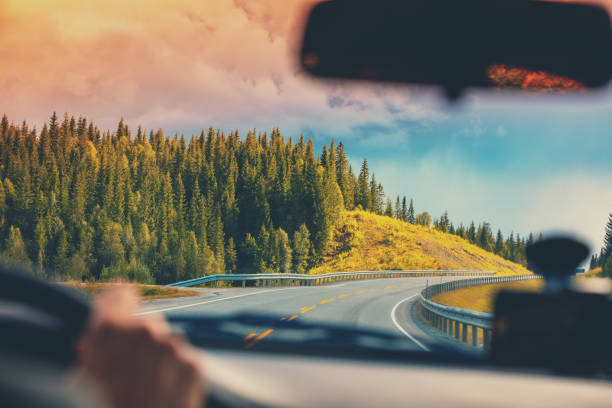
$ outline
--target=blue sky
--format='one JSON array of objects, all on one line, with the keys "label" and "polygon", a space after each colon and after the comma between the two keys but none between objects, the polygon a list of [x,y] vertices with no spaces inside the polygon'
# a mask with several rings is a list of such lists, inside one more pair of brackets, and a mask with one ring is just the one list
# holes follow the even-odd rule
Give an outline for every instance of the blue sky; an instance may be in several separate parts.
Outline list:
[{"label": "blue sky", "polygon": [[612,120],[609,100],[596,98],[567,99],[511,96],[507,99],[480,94],[455,107],[439,107],[442,113],[434,120],[407,120],[384,123],[372,122],[353,127],[345,139],[354,167],[358,168],[361,157],[367,156],[372,170],[384,184],[389,195],[406,195],[415,199],[418,210],[428,210],[437,217],[446,209],[455,222],[490,221],[494,228],[500,227],[506,233],[512,231],[521,233],[558,231],[574,233],[584,238],[594,247],[600,247],[605,222],[612,209]]}]

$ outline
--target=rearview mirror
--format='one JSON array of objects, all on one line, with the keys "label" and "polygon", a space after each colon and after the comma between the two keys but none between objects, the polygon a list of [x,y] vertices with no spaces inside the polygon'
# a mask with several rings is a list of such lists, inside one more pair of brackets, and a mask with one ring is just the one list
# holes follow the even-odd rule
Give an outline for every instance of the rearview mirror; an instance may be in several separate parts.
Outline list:
[{"label": "rearview mirror", "polygon": [[612,71],[612,35],[609,15],[603,8],[591,5],[519,0],[332,0],[315,5],[308,18],[301,51],[301,63],[306,71],[318,77],[373,80],[442,86],[450,96],[458,96],[462,90],[471,87],[491,87],[557,90],[599,88],[609,81]]}]

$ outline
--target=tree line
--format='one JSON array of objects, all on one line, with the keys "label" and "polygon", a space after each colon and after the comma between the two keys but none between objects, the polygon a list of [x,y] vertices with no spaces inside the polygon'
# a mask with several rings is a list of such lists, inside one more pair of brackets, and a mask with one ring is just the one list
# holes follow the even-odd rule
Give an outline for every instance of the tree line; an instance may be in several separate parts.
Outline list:
[{"label": "tree line", "polygon": [[602,275],[612,278],[612,212],[608,218],[605,228],[605,232],[603,244],[599,254],[593,254],[590,261],[590,269],[594,269],[600,267],[602,268]]},{"label": "tree line", "polygon": [[31,265],[39,274],[47,277],[65,279],[109,280],[121,277],[144,282],[167,283],[215,273],[254,272],[304,273],[319,263],[327,251],[342,210],[358,208],[427,226],[458,235],[501,256],[523,263],[525,240],[511,234],[507,240],[495,241],[487,224],[454,227],[446,214],[434,221],[426,211],[415,215],[414,203],[397,197],[395,209],[364,159],[357,177],[348,161],[343,142],[324,145],[320,155],[316,155],[312,140],[285,138],[278,128],[262,133],[251,130],[242,138],[237,131],[227,133],[210,128],[186,140],[184,135],[168,136],[161,130],[146,132],[140,125],[134,133],[121,118],[115,132],[103,131],[86,118],[65,116],[61,119],[54,113],[40,131],[24,122],[19,125],[10,122],[5,114],[0,122],[0,255],[6,259]]}]

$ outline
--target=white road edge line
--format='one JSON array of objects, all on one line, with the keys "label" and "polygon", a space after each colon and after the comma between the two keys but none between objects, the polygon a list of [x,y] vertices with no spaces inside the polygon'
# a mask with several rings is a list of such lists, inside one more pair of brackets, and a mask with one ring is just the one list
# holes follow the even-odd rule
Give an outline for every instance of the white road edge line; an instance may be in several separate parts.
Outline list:
[{"label": "white road edge line", "polygon": [[292,288],[283,288],[281,289],[274,289],[262,291],[253,292],[245,294],[229,297],[204,301],[190,304],[171,307],[136,313],[134,315],[138,316],[141,315],[145,315],[163,312],[174,310],[183,309],[205,304],[213,303],[221,301],[239,298],[253,295],[266,293],[290,289]]},{"label": "white road edge line", "polygon": [[393,322],[397,329],[401,332],[416,344],[425,351],[430,352],[431,350],[420,342],[403,328],[401,326],[398,322],[395,316],[397,308],[399,307],[399,305],[417,296],[417,294],[414,294],[398,302],[393,308],[391,312],[391,318]]}]

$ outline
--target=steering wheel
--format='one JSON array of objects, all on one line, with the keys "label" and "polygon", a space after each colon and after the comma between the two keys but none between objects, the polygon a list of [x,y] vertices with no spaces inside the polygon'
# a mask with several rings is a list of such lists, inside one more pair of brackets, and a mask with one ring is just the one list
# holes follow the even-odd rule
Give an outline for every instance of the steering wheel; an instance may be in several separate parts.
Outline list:
[{"label": "steering wheel", "polygon": [[0,353],[14,354],[67,367],[75,362],[75,354],[74,343],[86,325],[91,309],[85,298],[81,297],[65,288],[45,282],[33,276],[32,272],[26,268],[0,263]]}]

